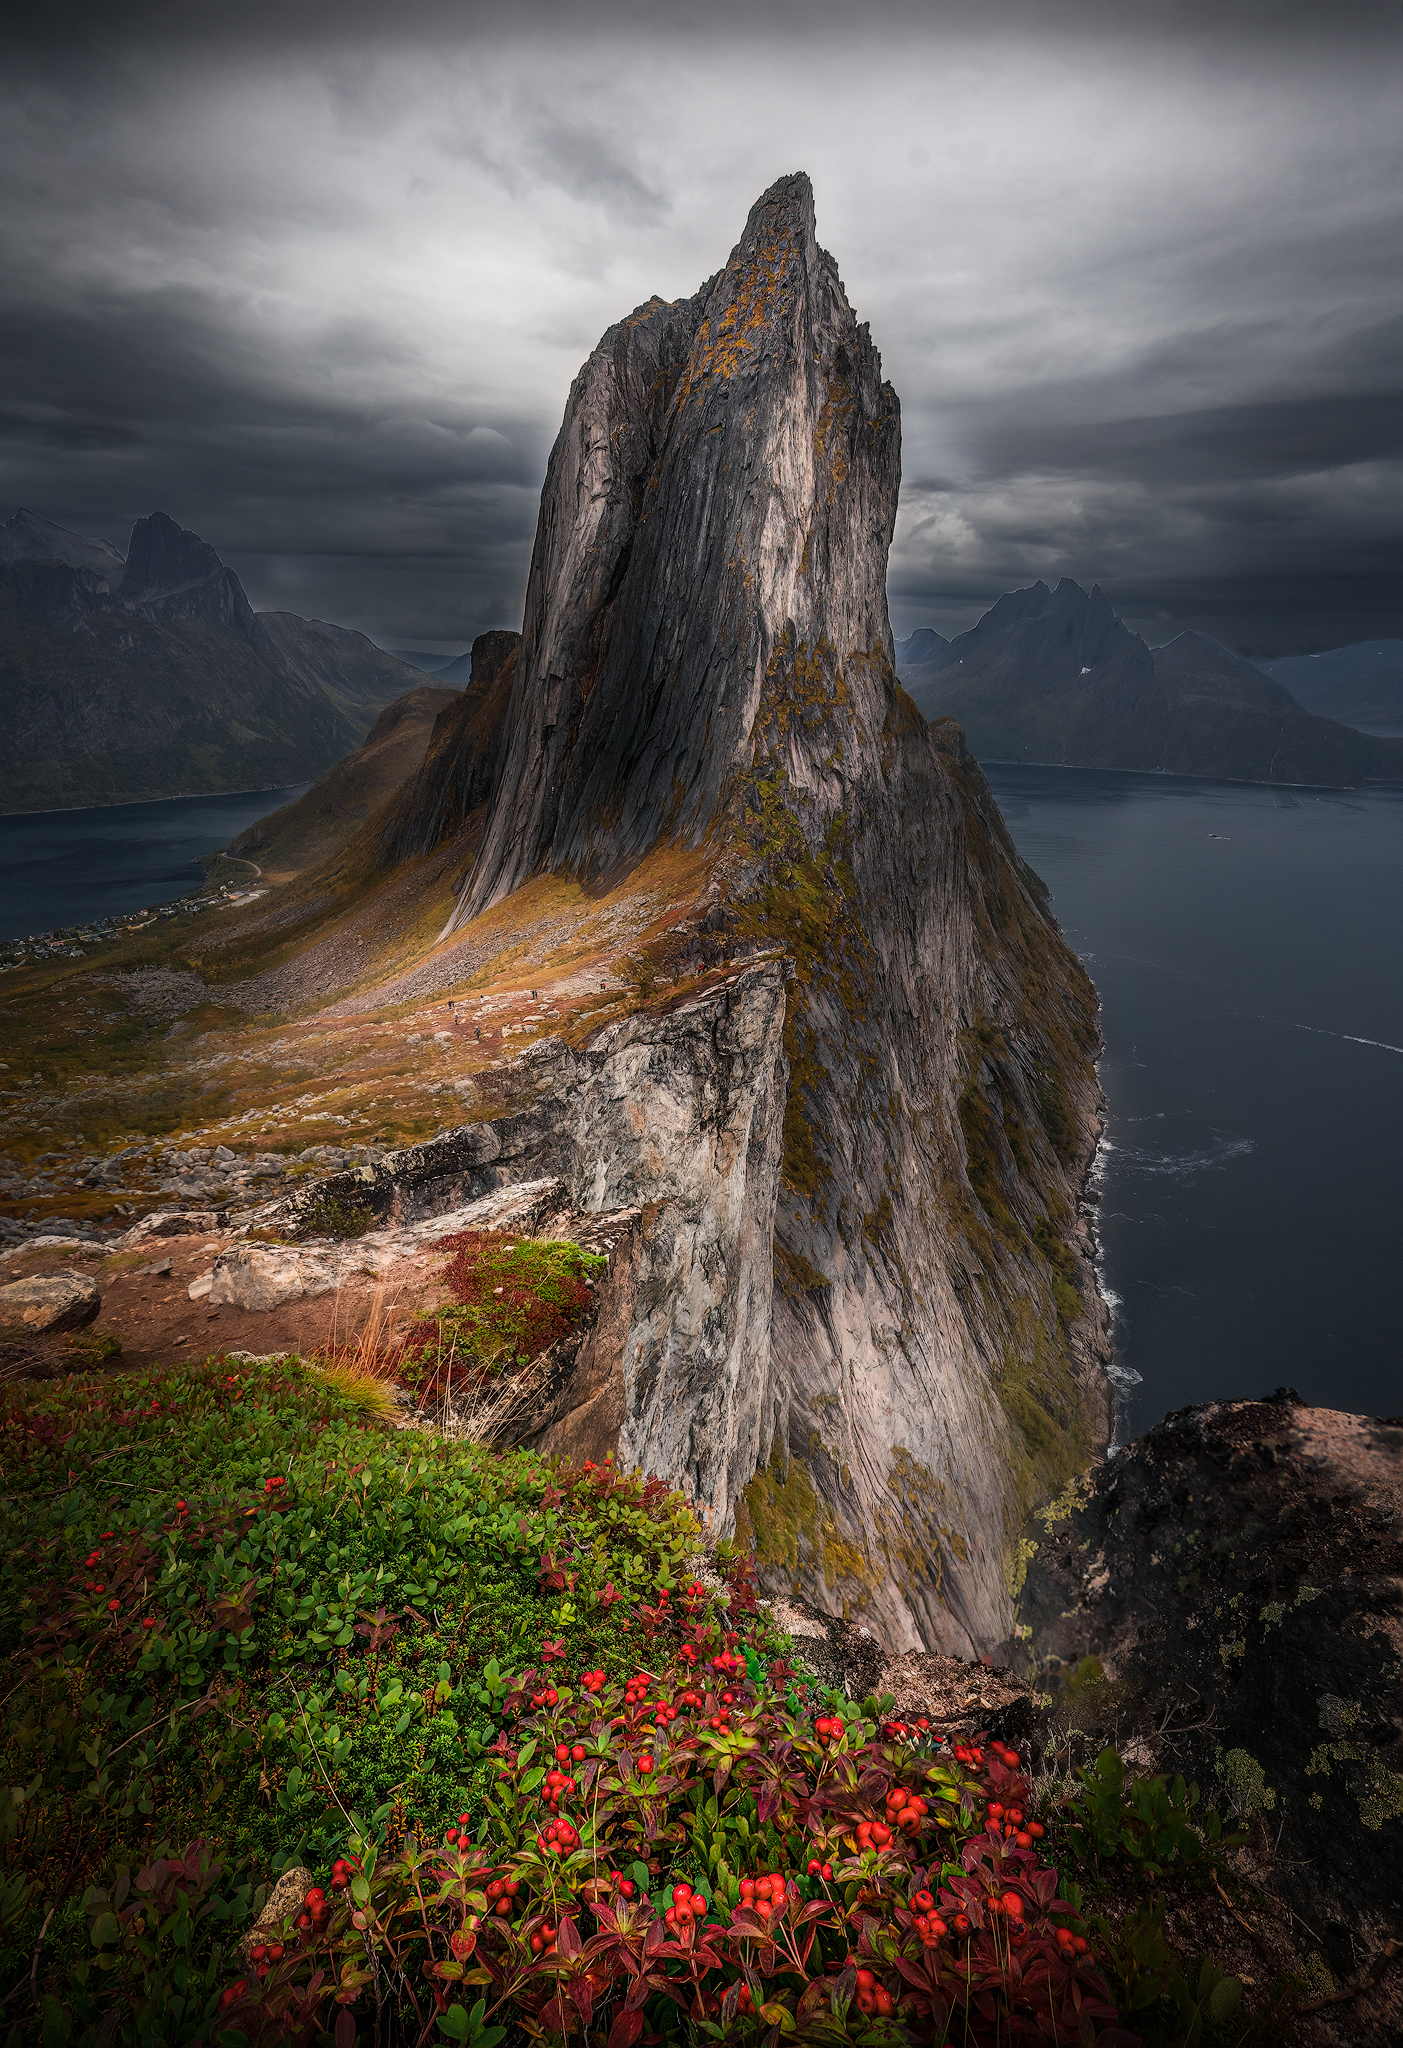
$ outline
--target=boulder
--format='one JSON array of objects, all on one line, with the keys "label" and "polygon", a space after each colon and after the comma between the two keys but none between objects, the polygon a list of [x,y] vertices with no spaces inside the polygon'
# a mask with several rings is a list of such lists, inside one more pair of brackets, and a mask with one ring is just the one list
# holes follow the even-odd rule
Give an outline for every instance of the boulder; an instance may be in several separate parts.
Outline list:
[{"label": "boulder", "polygon": [[255,1924],[242,1938],[238,1946],[239,1959],[246,1965],[251,1963],[253,1946],[272,1941],[301,1910],[308,1894],[315,1882],[311,1872],[303,1867],[297,1866],[283,1873],[271,1890]]},{"label": "boulder", "polygon": [[1182,1770],[1253,1826],[1253,1851],[1289,1885],[1308,1871],[1313,1926],[1362,1958],[1376,1953],[1403,1918],[1403,1418],[1378,1419],[1306,1406],[1287,1389],[1264,1401],[1231,1401],[1177,1411],[1069,1491],[1030,1531],[1019,1619],[1042,1676],[1077,1676],[1081,1707],[1093,1679],[1103,1691],[1121,1743],[1134,1734],[1143,1769]]},{"label": "boulder", "polygon": [[139,1239],[149,1236],[203,1235],[213,1233],[218,1227],[218,1217],[215,1212],[206,1210],[167,1210],[154,1212],[134,1224],[123,1240],[123,1246],[135,1244]]},{"label": "boulder", "polygon": [[86,1275],[69,1269],[24,1277],[0,1288],[0,1327],[15,1327],[34,1332],[61,1332],[79,1329],[92,1322],[100,1312],[101,1300],[97,1285]]},{"label": "boulder", "polygon": [[[338,1277],[331,1264],[316,1255],[286,1246],[236,1245],[218,1256],[210,1280],[207,1297],[213,1307],[230,1306],[253,1311],[269,1310],[288,1302],[329,1292],[336,1286]],[[198,1280],[190,1289],[192,1299],[199,1284]]]}]

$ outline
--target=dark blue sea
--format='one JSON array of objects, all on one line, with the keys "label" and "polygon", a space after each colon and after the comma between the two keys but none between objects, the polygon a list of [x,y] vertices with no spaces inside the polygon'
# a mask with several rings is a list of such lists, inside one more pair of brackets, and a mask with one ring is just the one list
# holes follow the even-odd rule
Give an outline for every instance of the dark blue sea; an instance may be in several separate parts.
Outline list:
[{"label": "dark blue sea", "polygon": [[1020,852],[1051,886],[1055,913],[1102,995],[1109,1126],[1099,1171],[1104,1282],[1116,1308],[1116,1371],[1128,1389],[1119,1435],[1133,1436],[1183,1404],[1294,1387],[1313,1404],[1375,1414],[1403,1413],[1403,1175],[1403,792],[1320,792],[1108,772],[988,764],[989,778]]},{"label": "dark blue sea", "polygon": [[201,857],[227,846],[245,827],[303,793],[308,784],[291,789],[219,794],[104,807],[0,816],[0,939],[12,939],[150,907],[184,895],[202,885]]}]

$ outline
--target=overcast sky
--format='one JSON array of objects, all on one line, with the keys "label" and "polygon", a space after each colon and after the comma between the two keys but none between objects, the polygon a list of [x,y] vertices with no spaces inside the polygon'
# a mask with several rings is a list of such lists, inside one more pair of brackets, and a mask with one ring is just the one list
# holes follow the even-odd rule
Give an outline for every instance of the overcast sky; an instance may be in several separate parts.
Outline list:
[{"label": "overcast sky", "polygon": [[1192,620],[1261,655],[1403,632],[1403,4],[1178,4],[789,5],[428,7],[176,7],[42,8],[1,54],[0,499],[124,544],[132,518],[159,507],[198,530],[237,568],[254,602],[354,624],[387,645],[458,650],[486,626],[518,625],[539,487],[571,378],[605,327],[652,294],[688,294],[723,262],[756,195],[782,172],[810,172],[820,229],[903,403],[904,486],[889,579],[894,630],[963,628],[1006,588],[1063,574],[1096,581],[1152,639]]}]

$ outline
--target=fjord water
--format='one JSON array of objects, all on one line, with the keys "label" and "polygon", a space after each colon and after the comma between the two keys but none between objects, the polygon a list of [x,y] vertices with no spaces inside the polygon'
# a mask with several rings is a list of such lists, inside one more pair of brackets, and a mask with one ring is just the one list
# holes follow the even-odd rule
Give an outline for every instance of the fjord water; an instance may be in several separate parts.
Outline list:
[{"label": "fjord water", "polygon": [[1403,1215],[1403,791],[1313,791],[1086,770],[985,764],[1017,848],[1052,889],[1054,913],[1101,993],[1109,1122],[1098,1175],[1104,1282],[1116,1305],[1116,1376],[1134,1373],[1117,1433],[1124,1441],[1186,1403],[1263,1394],[1286,1384],[1317,1405],[1391,1416],[1403,1411],[1399,1300]]},{"label": "fjord water", "polygon": [[184,895],[201,884],[200,858],[222,848],[253,822],[303,793],[304,785],[294,789],[225,793],[112,806],[0,816],[0,939],[11,939],[139,910]]}]

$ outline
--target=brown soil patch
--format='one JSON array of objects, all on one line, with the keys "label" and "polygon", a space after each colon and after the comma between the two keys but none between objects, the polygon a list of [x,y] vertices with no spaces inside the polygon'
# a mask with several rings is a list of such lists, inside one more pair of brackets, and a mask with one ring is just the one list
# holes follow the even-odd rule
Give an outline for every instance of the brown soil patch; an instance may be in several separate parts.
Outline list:
[{"label": "brown soil patch", "polygon": [[[87,1342],[113,1337],[122,1348],[101,1369],[127,1370],[164,1362],[188,1361],[231,1351],[314,1355],[353,1345],[378,1302],[389,1312],[388,1340],[446,1298],[436,1274],[441,1261],[400,1260],[386,1275],[353,1274],[339,1290],[264,1311],[247,1311],[188,1298],[190,1282],[210,1271],[217,1253],[230,1238],[151,1239],[134,1266],[123,1261],[110,1271],[101,1253],[59,1252],[24,1253],[3,1263],[5,1279],[63,1264],[92,1273],[103,1295],[100,1315],[81,1335]],[[93,1369],[92,1360],[60,1339],[26,1339],[0,1349],[0,1373],[5,1377],[44,1377]]]}]

